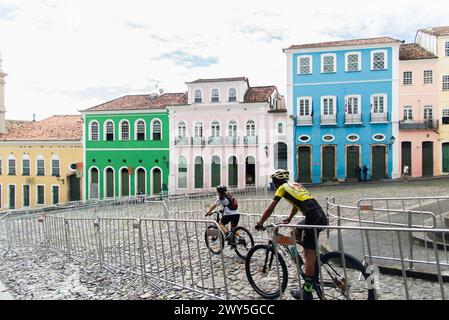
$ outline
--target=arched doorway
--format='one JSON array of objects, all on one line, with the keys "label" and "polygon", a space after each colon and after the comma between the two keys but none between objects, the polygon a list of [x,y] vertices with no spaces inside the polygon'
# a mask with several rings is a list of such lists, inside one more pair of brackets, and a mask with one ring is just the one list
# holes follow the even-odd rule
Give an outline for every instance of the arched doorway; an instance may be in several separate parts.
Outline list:
[{"label": "arched doorway", "polygon": [[120,175],[121,195],[122,197],[126,197],[129,196],[129,173],[128,168],[122,168],[120,171]]},{"label": "arched doorway", "polygon": [[322,146],[322,180],[323,182],[328,181],[332,181],[336,179],[336,150],[335,146],[327,145],[326,146]]},{"label": "arched doorway", "polygon": [[[360,161],[360,147],[358,146],[348,146],[346,149],[346,176],[347,180],[357,180],[361,177],[360,173],[361,172]],[[360,168],[360,171],[359,171],[356,169]]]},{"label": "arched doorway", "polygon": [[105,196],[107,198],[112,198],[115,196],[114,187],[114,170],[111,168],[107,168],[105,174],[106,177],[104,178],[106,179],[105,184],[106,193]]},{"label": "arched doorway", "polygon": [[372,179],[374,180],[378,180],[385,179],[387,176],[387,167],[386,160],[387,150],[386,146],[373,146],[372,149]]},{"label": "arched doorway", "polygon": [[284,142],[279,142],[274,145],[274,150],[273,155],[274,153],[274,161],[275,169],[282,169],[286,170],[288,169],[287,158],[287,146]]},{"label": "arched doorway", "polygon": [[146,179],[146,170],[143,168],[138,168],[136,172],[136,194],[147,194]]},{"label": "arched doorway", "polygon": [[155,195],[160,194],[160,193],[162,189],[162,173],[160,169],[158,168],[154,168],[152,171],[152,193]]},{"label": "arched doorway", "polygon": [[218,156],[214,156],[212,157],[211,168],[211,187],[216,187],[221,184],[221,162],[219,157]]},{"label": "arched doorway", "polygon": [[91,168],[90,172],[89,197],[92,199],[98,199],[99,195],[98,188],[99,190],[99,173],[97,168]]},{"label": "arched doorway", "polygon": [[433,142],[426,141],[428,142],[422,142],[422,172],[423,176],[433,176],[433,169],[434,171],[433,164]]},{"label": "arched doorway", "polygon": [[228,164],[228,181],[229,187],[234,187],[234,188],[238,187],[238,164],[237,159],[235,156],[231,156],[229,159]]},{"label": "arched doorway", "polygon": [[449,173],[449,143],[443,143],[442,146],[442,169],[444,173]]},{"label": "arched doorway", "polygon": [[256,168],[255,161],[254,157],[250,156],[249,155],[246,159],[245,165],[246,179],[246,186],[255,186],[256,182]]},{"label": "arched doorway", "polygon": [[195,169],[194,176],[195,174],[194,181],[194,188],[196,189],[200,189],[204,188],[204,165],[202,157],[199,156],[195,158],[195,166],[194,171]]}]

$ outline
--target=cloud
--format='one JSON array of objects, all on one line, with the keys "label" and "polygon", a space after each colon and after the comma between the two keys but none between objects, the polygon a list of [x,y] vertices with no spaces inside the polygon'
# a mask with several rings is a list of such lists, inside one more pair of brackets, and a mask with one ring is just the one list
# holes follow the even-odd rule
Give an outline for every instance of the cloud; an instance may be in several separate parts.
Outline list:
[{"label": "cloud", "polygon": [[11,5],[5,5],[0,3],[0,20],[14,20],[17,16],[20,10],[18,7]]},{"label": "cloud", "polygon": [[184,67],[189,68],[201,67],[201,68],[210,66],[219,63],[219,59],[216,57],[204,57],[197,55],[191,54],[183,50],[179,49],[171,52],[164,53],[158,58],[168,60],[173,62],[175,65]]}]

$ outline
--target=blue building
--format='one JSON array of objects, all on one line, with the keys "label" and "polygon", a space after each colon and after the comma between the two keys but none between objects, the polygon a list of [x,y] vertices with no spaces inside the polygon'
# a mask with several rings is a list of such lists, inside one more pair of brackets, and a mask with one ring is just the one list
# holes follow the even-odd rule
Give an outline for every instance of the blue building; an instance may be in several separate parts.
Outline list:
[{"label": "blue building", "polygon": [[386,37],[368,39],[296,45],[283,50],[287,57],[288,87],[287,104],[292,132],[290,145],[294,146],[289,154],[290,169],[294,174],[295,180],[306,183],[319,183],[329,181],[350,181],[358,178],[358,167],[362,168],[366,165],[368,169],[368,179],[383,179],[399,177],[398,164],[399,143],[394,143],[398,136],[399,70],[399,49],[401,41]]}]

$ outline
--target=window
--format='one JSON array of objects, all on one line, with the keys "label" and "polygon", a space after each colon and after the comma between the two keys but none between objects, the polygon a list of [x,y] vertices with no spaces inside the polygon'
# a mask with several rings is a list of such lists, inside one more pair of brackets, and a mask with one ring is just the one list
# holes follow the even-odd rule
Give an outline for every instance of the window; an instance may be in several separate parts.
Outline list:
[{"label": "window", "polygon": [[195,138],[199,138],[203,137],[203,126],[201,122],[197,122],[195,123],[194,132],[195,130],[194,134]]},{"label": "window", "polygon": [[38,185],[37,188],[37,203],[38,205],[42,205],[45,204],[45,193],[44,195],[45,190],[43,185]]},{"label": "window", "polygon": [[386,137],[384,136],[386,135],[380,134],[376,134],[372,136],[372,139],[375,141],[379,142],[384,141]]},{"label": "window", "polygon": [[113,141],[114,139],[114,123],[111,121],[107,121],[105,126],[106,128],[106,141]]},{"label": "window", "polygon": [[346,102],[345,111],[347,114],[354,115],[359,114],[360,108],[360,97],[358,96],[350,96],[346,97]]},{"label": "window", "polygon": [[360,71],[361,69],[361,54],[360,52],[356,52],[354,53],[347,53],[346,56],[346,66],[345,71],[348,72],[353,72]]},{"label": "window", "polygon": [[299,137],[299,140],[304,143],[309,142],[311,140],[310,136],[306,135],[303,135]]},{"label": "window", "polygon": [[162,140],[162,125],[160,120],[155,120],[152,125],[152,140],[154,140],[158,141]]},{"label": "window", "polygon": [[98,122],[94,121],[90,123],[90,140],[93,141],[98,141],[99,139],[99,126]]},{"label": "window", "polygon": [[312,74],[312,56],[302,56],[298,58],[298,74]]},{"label": "window", "polygon": [[218,121],[214,121],[212,124],[212,135],[210,136],[215,137],[220,137],[220,125]]},{"label": "window", "polygon": [[449,56],[449,42],[445,42],[445,56]]},{"label": "window", "polygon": [[195,90],[194,98],[194,102],[197,103],[202,103],[202,94],[201,90]]},{"label": "window", "polygon": [[182,138],[186,137],[186,126],[185,121],[184,123],[183,121],[178,124],[178,137]]},{"label": "window", "polygon": [[36,161],[36,175],[39,176],[45,176],[45,160],[42,158],[38,158]]},{"label": "window", "polygon": [[299,114],[300,117],[306,116],[310,116],[311,115],[311,111],[312,99],[310,98],[298,98]]},{"label": "window", "polygon": [[144,120],[138,120],[136,124],[136,140],[141,141],[145,140],[146,136],[145,131],[146,133],[146,125]]},{"label": "window", "polygon": [[412,77],[412,73],[411,71],[407,71],[403,73],[403,84],[406,85],[412,85],[413,82]]},{"label": "window", "polygon": [[22,175],[25,176],[30,176],[31,172],[30,167],[30,160],[28,156],[27,156],[22,159]]},{"label": "window", "polygon": [[246,125],[246,135],[249,136],[255,136],[255,122],[253,120],[249,120]]},{"label": "window", "polygon": [[229,124],[229,137],[237,137],[237,125],[236,121],[232,120],[231,120]]},{"label": "window", "polygon": [[178,159],[178,188],[187,188],[187,161],[186,157],[182,156],[181,155]]},{"label": "window", "polygon": [[335,102],[336,98],[334,97],[326,97],[322,98],[322,114],[325,115],[334,115],[336,110],[335,109]]},{"label": "window", "polygon": [[336,72],[336,55],[334,54],[328,54],[326,55],[322,55],[321,58],[321,72],[324,73],[332,73]]},{"label": "window", "polygon": [[449,124],[449,108],[447,108],[442,110],[442,124]]},{"label": "window", "polygon": [[235,88],[231,88],[230,90],[229,88],[229,102],[235,102],[237,99],[236,90]]},{"label": "window", "polygon": [[218,89],[213,89],[211,95],[211,102],[219,102],[219,93]]},{"label": "window", "polygon": [[425,70],[424,73],[424,84],[433,84],[433,70]]},{"label": "window", "polygon": [[360,139],[358,135],[354,134],[349,135],[347,136],[347,140],[351,142],[355,142],[359,140]]},{"label": "window", "polygon": [[123,121],[120,126],[121,135],[120,136],[120,140],[126,141],[130,140],[130,133],[129,122],[127,121]]},{"label": "window", "polygon": [[30,186],[28,185],[23,185],[23,197],[22,195],[23,203],[23,207],[29,207],[30,205]]},{"label": "window", "polygon": [[12,154],[8,159],[8,175],[16,175],[16,161],[14,156]]},{"label": "window", "polygon": [[431,105],[428,105],[424,106],[424,120],[428,121],[432,121],[433,119],[433,107]]},{"label": "window", "polygon": [[333,135],[327,134],[328,135],[324,135],[322,138],[323,141],[326,142],[331,142],[335,140],[335,137]]},{"label": "window", "polygon": [[445,90],[449,90],[449,75],[443,75],[442,84],[442,90],[447,91]]},{"label": "window", "polygon": [[383,70],[387,69],[387,51],[383,50],[381,51],[373,51],[371,54],[371,69],[374,70]]},{"label": "window", "polygon": [[386,100],[386,96],[382,95],[373,95],[372,106],[372,110],[371,112],[376,114],[385,113],[386,108],[385,107]]},{"label": "window", "polygon": [[404,121],[409,120],[413,120],[413,110],[412,106],[404,106],[404,117],[403,119]]},{"label": "window", "polygon": [[283,134],[283,125],[284,124],[280,123],[278,125],[278,134]]},{"label": "window", "polygon": [[51,175],[54,176],[59,177],[60,175],[60,161],[57,157],[53,157],[51,161]]}]

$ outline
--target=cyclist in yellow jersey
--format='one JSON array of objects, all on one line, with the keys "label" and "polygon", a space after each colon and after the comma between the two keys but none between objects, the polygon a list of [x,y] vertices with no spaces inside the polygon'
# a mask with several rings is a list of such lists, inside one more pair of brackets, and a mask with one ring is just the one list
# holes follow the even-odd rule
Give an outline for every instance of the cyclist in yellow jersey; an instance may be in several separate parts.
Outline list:
[{"label": "cyclist in yellow jersey", "polygon": [[[271,215],[280,200],[284,198],[293,205],[291,212],[289,217],[282,222],[286,223],[290,223],[293,218],[300,210],[306,218],[300,221],[299,224],[304,225],[327,225],[328,221],[326,215],[319,204],[309,192],[299,183],[288,183],[289,177],[289,172],[281,169],[276,171],[271,177],[275,186],[277,189],[274,198],[262,215],[259,222],[255,225],[256,230],[262,230],[265,222]],[[300,229],[298,228],[294,231],[297,242],[304,247],[305,269],[306,278],[302,290],[303,300],[313,300],[313,277],[315,273],[316,253],[316,245],[314,231],[313,229]],[[300,299],[300,290],[291,290],[292,297]],[[317,229],[317,239],[321,230],[323,229]]]}]

